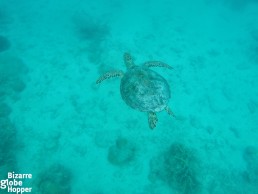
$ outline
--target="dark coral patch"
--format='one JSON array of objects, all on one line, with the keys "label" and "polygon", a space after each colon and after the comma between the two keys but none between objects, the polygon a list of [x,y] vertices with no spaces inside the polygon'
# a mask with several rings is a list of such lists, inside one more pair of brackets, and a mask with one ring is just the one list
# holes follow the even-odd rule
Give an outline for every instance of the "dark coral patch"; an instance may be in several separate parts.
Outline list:
[{"label": "dark coral patch", "polygon": [[112,164],[118,166],[123,166],[129,164],[135,157],[135,155],[136,149],[134,145],[126,139],[121,137],[120,137],[116,140],[116,144],[112,146],[109,148],[108,157],[108,161]]},{"label": "dark coral patch", "polygon": [[195,155],[194,151],[183,144],[179,143],[180,142],[175,142],[163,153],[156,158],[153,158],[150,163],[150,170],[149,179],[152,181],[156,181],[157,178],[163,181],[168,184],[171,189],[177,193],[184,194],[192,194],[201,193],[201,183],[199,177],[201,173],[201,169],[199,165],[200,164],[198,159]]}]

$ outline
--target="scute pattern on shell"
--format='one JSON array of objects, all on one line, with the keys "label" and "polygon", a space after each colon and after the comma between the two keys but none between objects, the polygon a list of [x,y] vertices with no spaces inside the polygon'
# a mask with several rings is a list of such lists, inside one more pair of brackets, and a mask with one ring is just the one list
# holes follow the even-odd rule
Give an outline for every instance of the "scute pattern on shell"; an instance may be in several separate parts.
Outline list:
[{"label": "scute pattern on shell", "polygon": [[160,75],[154,71],[146,67],[134,66],[127,71],[124,75],[121,81],[120,90],[122,98],[126,103],[129,106],[140,111],[145,112],[158,112],[164,110],[170,98],[170,89],[168,84],[166,80]]}]

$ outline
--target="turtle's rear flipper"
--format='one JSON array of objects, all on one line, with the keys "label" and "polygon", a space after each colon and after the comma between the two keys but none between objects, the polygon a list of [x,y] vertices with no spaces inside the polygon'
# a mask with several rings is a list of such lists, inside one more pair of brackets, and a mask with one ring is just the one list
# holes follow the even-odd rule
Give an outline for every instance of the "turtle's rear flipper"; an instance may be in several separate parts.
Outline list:
[{"label": "turtle's rear flipper", "polygon": [[165,63],[160,61],[148,61],[144,63],[144,66],[149,67],[162,67],[170,69],[174,69],[172,67]]},{"label": "turtle's rear flipper", "polygon": [[166,105],[165,110],[170,116],[176,117],[175,116],[171,109],[167,106]]},{"label": "turtle's rear flipper", "polygon": [[155,128],[158,121],[158,120],[157,116],[155,112],[148,112],[148,120],[150,129],[154,129]]},{"label": "turtle's rear flipper", "polygon": [[101,82],[107,79],[109,79],[115,77],[121,77],[125,74],[121,71],[110,71],[112,72],[108,72],[104,74],[100,77],[99,78],[96,82],[96,84],[100,84]]}]

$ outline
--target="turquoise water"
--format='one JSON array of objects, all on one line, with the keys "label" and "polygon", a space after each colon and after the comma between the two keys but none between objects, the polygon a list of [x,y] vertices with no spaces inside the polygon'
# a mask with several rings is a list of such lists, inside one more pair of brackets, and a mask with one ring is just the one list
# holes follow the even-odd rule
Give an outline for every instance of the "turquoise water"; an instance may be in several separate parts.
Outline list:
[{"label": "turquoise water", "polygon": [[[25,187],[32,187],[32,193],[43,194],[181,194],[258,194],[258,39],[258,0],[209,0],[185,1],[109,0],[83,1],[79,0],[53,1],[44,0],[32,1],[0,0],[0,163],[0,178],[6,180],[8,172],[32,174],[32,179],[21,179]],[[135,64],[140,65],[147,61],[162,61],[174,68],[150,67],[164,77],[170,86],[171,98],[168,105],[176,117],[169,116],[165,111],[157,113],[158,121],[155,129],[150,131],[147,114],[133,109],[126,105],[120,94],[120,78],[107,79],[97,86],[96,80],[103,74],[109,71],[119,70],[126,72],[123,56],[126,51],[132,55]],[[0,194],[8,191],[1,189]]]}]

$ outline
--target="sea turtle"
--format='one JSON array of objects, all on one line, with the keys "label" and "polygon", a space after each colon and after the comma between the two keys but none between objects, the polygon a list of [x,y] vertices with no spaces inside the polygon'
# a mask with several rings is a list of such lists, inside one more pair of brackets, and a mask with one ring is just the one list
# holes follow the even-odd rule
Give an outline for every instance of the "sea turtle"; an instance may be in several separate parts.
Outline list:
[{"label": "sea turtle", "polygon": [[170,90],[169,85],[165,79],[160,75],[156,72],[150,69],[149,67],[164,67],[172,70],[172,67],[160,61],[149,61],[145,62],[142,66],[135,65],[133,59],[129,53],[124,53],[124,62],[128,70],[125,73],[121,71],[114,71],[108,72],[101,76],[96,82],[98,84],[107,79],[114,77],[121,77],[120,90],[121,95],[126,104],[132,108],[138,110],[142,112],[148,112],[148,118],[149,126],[152,130],[155,128],[158,120],[156,114],[158,112],[165,110],[169,115],[174,116],[173,112],[170,109],[167,105],[170,98]]}]

